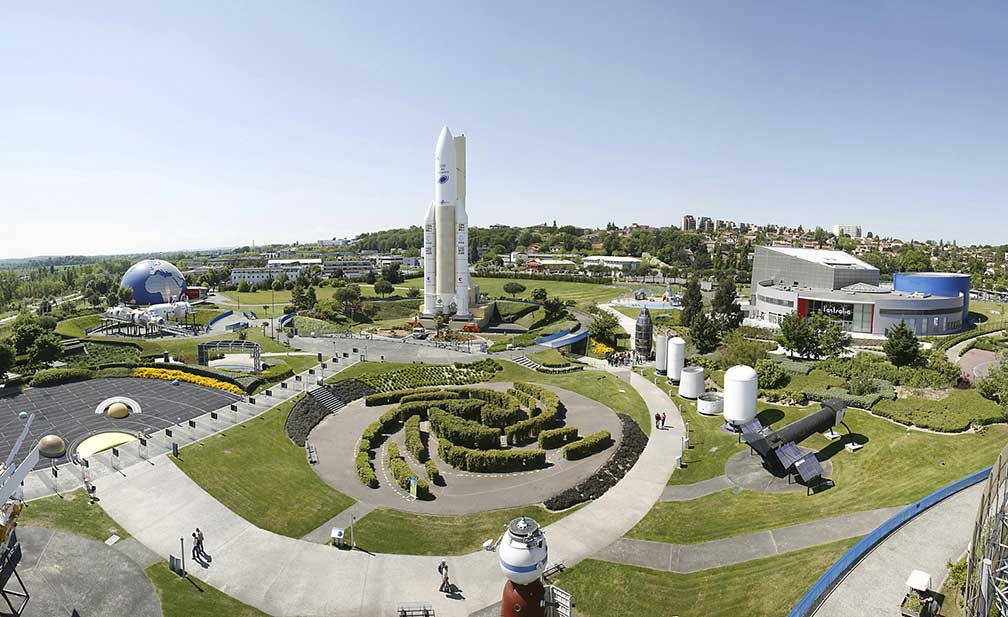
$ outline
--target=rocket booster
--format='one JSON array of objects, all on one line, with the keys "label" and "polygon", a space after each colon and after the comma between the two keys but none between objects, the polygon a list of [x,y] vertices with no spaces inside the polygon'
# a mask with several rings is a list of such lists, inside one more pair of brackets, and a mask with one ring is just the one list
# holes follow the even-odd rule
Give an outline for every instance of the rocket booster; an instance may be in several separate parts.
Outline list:
[{"label": "rocket booster", "polygon": [[437,312],[435,279],[436,275],[435,236],[435,209],[433,201],[427,209],[424,221],[423,267],[424,271],[424,291],[423,314],[430,316]]},{"label": "rocket booster", "polygon": [[453,310],[458,317],[469,317],[468,302],[469,275],[468,270],[468,220],[465,208],[465,136],[453,137],[448,127],[442,127],[435,150],[434,198],[426,213],[424,225],[424,315],[433,315],[440,311],[447,313]]}]

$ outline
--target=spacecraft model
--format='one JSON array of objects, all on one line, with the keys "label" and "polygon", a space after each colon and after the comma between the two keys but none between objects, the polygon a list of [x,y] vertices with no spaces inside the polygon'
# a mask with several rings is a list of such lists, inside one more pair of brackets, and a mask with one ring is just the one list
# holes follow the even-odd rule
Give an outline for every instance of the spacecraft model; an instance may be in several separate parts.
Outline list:
[{"label": "spacecraft model", "polygon": [[542,581],[548,557],[548,549],[544,533],[535,520],[523,517],[511,521],[497,545],[497,549],[501,571],[507,579],[502,598],[501,617],[546,617],[546,591]]},{"label": "spacecraft model", "polygon": [[440,313],[445,315],[454,314],[456,318],[467,319],[471,317],[469,310],[469,262],[468,219],[465,207],[466,189],[465,136],[453,137],[448,127],[442,127],[435,151],[434,198],[427,211],[424,222],[424,246],[423,251],[424,285],[423,316],[431,317]]},{"label": "spacecraft model", "polygon": [[187,302],[168,303],[156,304],[148,307],[135,309],[122,305],[110,308],[104,312],[107,316],[143,325],[150,324],[162,324],[168,319],[178,319],[192,313],[192,306]]},{"label": "spacecraft model", "polygon": [[833,398],[822,402],[820,410],[802,418],[777,430],[759,425],[759,421],[755,420],[741,427],[743,441],[762,457],[766,468],[773,472],[789,471],[793,468],[804,478],[811,472],[805,471],[805,467],[813,469],[818,466],[814,454],[802,454],[796,445],[813,434],[828,431],[837,425],[843,425],[850,434],[850,428],[843,422],[846,408],[846,404],[842,400]]}]

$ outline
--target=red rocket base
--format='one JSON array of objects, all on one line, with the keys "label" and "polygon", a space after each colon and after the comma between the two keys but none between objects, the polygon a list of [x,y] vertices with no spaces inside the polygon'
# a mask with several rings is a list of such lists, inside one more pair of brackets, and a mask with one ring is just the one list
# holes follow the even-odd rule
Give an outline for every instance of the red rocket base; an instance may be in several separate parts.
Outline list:
[{"label": "red rocket base", "polygon": [[502,599],[501,617],[546,617],[545,600],[545,590],[540,580],[526,585],[516,585],[509,579],[504,588]]}]

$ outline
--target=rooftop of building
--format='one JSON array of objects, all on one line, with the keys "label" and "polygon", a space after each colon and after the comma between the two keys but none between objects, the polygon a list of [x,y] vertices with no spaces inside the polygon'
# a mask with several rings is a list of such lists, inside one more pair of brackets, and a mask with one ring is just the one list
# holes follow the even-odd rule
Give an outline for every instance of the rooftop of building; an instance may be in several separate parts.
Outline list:
[{"label": "rooftop of building", "polygon": [[762,281],[759,286],[772,288],[783,291],[797,292],[804,296],[815,296],[815,298],[839,301],[852,301],[873,302],[881,297],[913,299],[954,299],[959,300],[959,296],[941,296],[917,292],[898,291],[889,286],[877,286],[864,283],[857,283],[834,290],[804,286],[787,285],[770,281]]},{"label": "rooftop of building", "polygon": [[875,267],[842,251],[823,249],[786,247],[765,247],[773,251],[778,252],[807,261],[830,267],[837,268],[876,270]]}]

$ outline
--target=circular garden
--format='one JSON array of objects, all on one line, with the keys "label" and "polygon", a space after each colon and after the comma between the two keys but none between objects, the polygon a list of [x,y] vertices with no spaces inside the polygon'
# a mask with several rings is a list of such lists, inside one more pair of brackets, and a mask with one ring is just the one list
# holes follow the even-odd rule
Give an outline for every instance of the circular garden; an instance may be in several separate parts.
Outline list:
[{"label": "circular garden", "polygon": [[[624,436],[624,424],[614,411],[580,394],[536,384],[520,383],[485,383],[478,387],[424,387],[373,393],[328,417],[313,430],[309,438],[320,454],[316,471],[331,484],[366,503],[428,513],[457,514],[542,502],[584,483],[607,462]],[[352,462],[342,453],[352,452]]]}]

